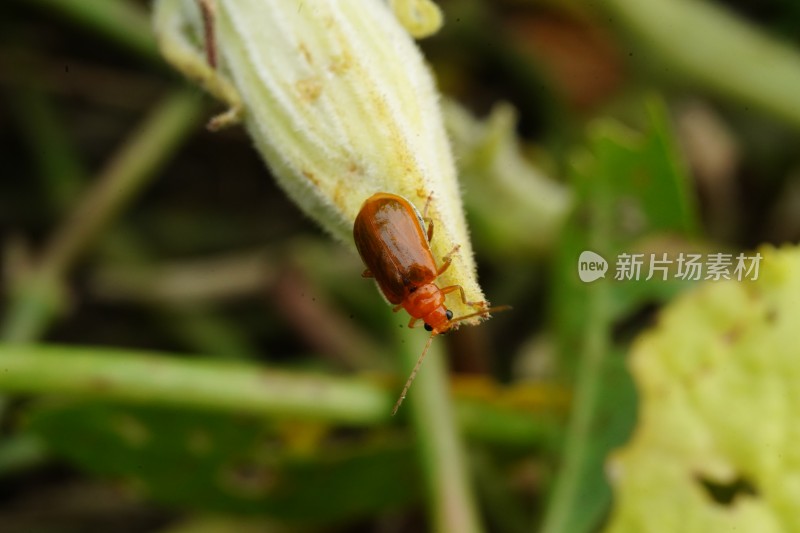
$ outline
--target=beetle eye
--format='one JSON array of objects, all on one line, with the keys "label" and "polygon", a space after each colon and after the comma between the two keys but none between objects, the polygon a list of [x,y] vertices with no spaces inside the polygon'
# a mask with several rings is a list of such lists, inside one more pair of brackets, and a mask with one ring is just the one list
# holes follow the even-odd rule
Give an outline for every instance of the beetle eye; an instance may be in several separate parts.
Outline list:
[{"label": "beetle eye", "polygon": [[445,314],[446,314],[446,316],[447,320],[451,320],[453,317],[453,313],[452,311],[448,309]]},{"label": "beetle eye", "polygon": [[427,323],[424,324],[424,329],[429,332],[433,330],[432,326]]}]

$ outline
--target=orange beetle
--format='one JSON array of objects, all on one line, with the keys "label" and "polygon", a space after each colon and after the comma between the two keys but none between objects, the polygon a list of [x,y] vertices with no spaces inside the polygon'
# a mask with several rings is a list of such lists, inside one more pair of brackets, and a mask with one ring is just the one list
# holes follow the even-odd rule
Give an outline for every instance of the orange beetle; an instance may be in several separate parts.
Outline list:
[{"label": "orange beetle", "polygon": [[486,309],[453,319],[453,313],[445,306],[445,295],[458,290],[462,300],[467,305],[484,308],[485,302],[468,302],[460,284],[439,288],[434,281],[451,265],[451,255],[458,250],[458,246],[443,258],[441,265],[437,267],[429,244],[433,234],[433,222],[429,221],[427,232],[423,230],[425,219],[409,201],[401,196],[388,193],[376,193],[365,201],[354,223],[354,240],[359,253],[367,268],[363,273],[363,277],[374,277],[381,291],[389,302],[395,305],[393,311],[405,309],[411,317],[408,327],[413,327],[418,320],[423,320],[426,329],[432,333],[393,410],[394,415],[406,396],[434,336],[447,332],[458,322],[479,315],[485,315],[500,308]]}]

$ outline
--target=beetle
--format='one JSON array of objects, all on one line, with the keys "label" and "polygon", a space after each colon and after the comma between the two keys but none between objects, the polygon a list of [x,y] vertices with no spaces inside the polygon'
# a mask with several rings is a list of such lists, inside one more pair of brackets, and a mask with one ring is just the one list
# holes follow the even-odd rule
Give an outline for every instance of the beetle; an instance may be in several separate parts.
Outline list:
[{"label": "beetle", "polygon": [[[486,302],[469,302],[462,287],[456,284],[441,288],[434,282],[451,264],[453,254],[458,251],[459,245],[442,258],[441,264],[437,265],[430,247],[434,228],[432,220],[428,219],[428,229],[424,230],[426,219],[409,200],[396,194],[379,192],[368,198],[363,204],[354,222],[353,234],[356,247],[366,267],[363,276],[374,278],[380,290],[396,312],[404,308],[411,317],[408,326],[412,329],[420,319],[431,334],[393,410],[395,414],[406,395],[427,352],[433,338],[450,330],[457,323],[476,316],[485,316],[491,311],[499,311],[500,307],[486,308]],[[455,318],[445,304],[445,296],[457,290],[464,304],[482,309],[476,312]],[[426,215],[432,196],[428,197],[425,209]]]}]

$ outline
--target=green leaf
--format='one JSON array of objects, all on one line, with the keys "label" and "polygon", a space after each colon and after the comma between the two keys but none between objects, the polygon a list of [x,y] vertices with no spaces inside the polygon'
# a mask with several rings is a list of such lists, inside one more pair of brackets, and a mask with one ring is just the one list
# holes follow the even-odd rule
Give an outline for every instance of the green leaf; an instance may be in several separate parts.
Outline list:
[{"label": "green leaf", "polygon": [[800,364],[797,322],[800,288],[800,248],[763,249],[758,280],[709,282],[667,307],[655,328],[643,335],[635,346],[630,364],[642,399],[638,425],[631,441],[610,460],[608,469],[614,486],[615,506],[608,533],[638,532],[661,532],[756,531],[762,533],[800,530],[800,514],[796,511],[800,496],[800,407]]},{"label": "green leaf", "polygon": [[[625,342],[613,340],[612,330],[619,321],[641,311],[645,304],[668,300],[686,285],[672,281],[645,280],[646,270],[639,281],[614,281],[614,264],[619,253],[634,253],[644,240],[663,235],[686,237],[697,233],[697,221],[687,179],[675,150],[664,106],[653,97],[646,104],[647,132],[637,133],[617,122],[603,121],[591,127],[587,149],[576,159],[573,177],[576,199],[575,210],[564,232],[554,275],[556,280],[554,310],[562,363],[567,376],[574,375],[576,392],[567,437],[564,460],[554,487],[543,530],[550,533],[591,531],[597,525],[610,503],[611,493],[604,476],[603,463],[607,453],[627,437],[634,420],[635,395],[630,378],[621,363]],[[578,260],[583,251],[595,251],[608,261],[609,267],[604,278],[586,284],[578,277]]]},{"label": "green leaf", "polygon": [[640,252],[644,242],[655,237],[690,238],[697,236],[699,226],[693,193],[680,157],[676,149],[664,104],[654,96],[646,102],[647,132],[639,133],[615,121],[607,120],[596,123],[590,128],[587,149],[576,158],[572,178],[577,201],[572,217],[564,232],[555,274],[557,281],[555,305],[556,325],[565,355],[569,357],[579,353],[580,338],[575,332],[584,329],[593,317],[587,316],[587,286],[577,275],[578,259],[582,251],[589,250],[596,252],[610,263],[604,279],[594,283],[609,285],[609,309],[603,309],[612,321],[627,317],[645,303],[667,301],[685,287],[685,283],[671,279],[663,281],[657,278],[644,282],[647,273],[644,267],[640,281],[614,282],[614,264],[618,254]]},{"label": "green leaf", "polygon": [[94,474],[125,480],[145,496],[159,502],[212,512],[231,513],[259,513],[283,520],[320,523],[365,516],[411,503],[419,496],[414,488],[419,486],[413,452],[406,442],[389,444],[376,439],[364,442],[298,448],[286,445],[287,440],[309,429],[308,425],[267,423],[254,417],[241,417],[196,411],[83,402],[60,405],[40,405],[30,413],[30,430],[42,437],[53,453]]}]

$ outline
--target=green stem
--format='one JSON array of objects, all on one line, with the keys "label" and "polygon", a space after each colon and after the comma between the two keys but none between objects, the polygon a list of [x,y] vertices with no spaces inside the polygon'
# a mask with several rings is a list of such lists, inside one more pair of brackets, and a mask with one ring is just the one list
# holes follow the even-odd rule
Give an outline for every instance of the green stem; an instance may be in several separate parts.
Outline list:
[{"label": "green stem", "polygon": [[510,409],[498,401],[456,400],[456,418],[460,427],[464,428],[466,435],[472,439],[492,444],[517,447],[521,450],[530,450],[531,443],[540,449],[551,451],[559,450],[563,435],[563,422],[561,417],[556,415],[549,406],[535,412],[518,409]]},{"label": "green stem", "polygon": [[[611,307],[611,288],[605,279],[597,283],[585,285],[587,322],[581,333],[582,337],[573,399],[564,448],[563,461],[557,476],[541,529],[542,533],[563,533],[569,531],[575,514],[581,511],[581,484],[585,479],[583,473],[591,464],[593,426],[597,423],[606,358],[610,349]],[[587,213],[590,218],[587,242],[589,250],[604,249],[604,243],[612,233],[616,214],[604,207],[613,204],[613,193],[609,187],[597,187]]]},{"label": "green stem", "polygon": [[[367,425],[390,423],[395,391],[389,392],[384,386],[363,379],[319,376],[270,370],[250,363],[171,356],[148,352],[92,347],[74,347],[40,344],[0,344],[0,391],[10,393],[43,394],[68,394],[105,400],[160,405],[169,405],[241,413],[283,416]],[[424,430],[419,433],[437,444],[426,447],[430,462],[441,462],[443,484],[460,483],[461,489],[442,488],[441,493],[464,492],[461,446],[457,439],[446,396],[447,381],[440,363],[427,364],[413,390],[426,411],[428,405],[439,406],[435,413],[416,413],[415,400],[409,402],[415,416],[425,418]],[[495,407],[479,411],[481,416],[467,414],[463,419],[463,431],[476,439],[528,448],[539,445],[542,433],[541,424],[532,414]],[[493,435],[492,431],[502,422],[515,429]],[[468,413],[474,409],[475,400],[471,400],[458,407]],[[431,392],[444,398],[431,398]],[[452,471],[460,472],[450,480]],[[432,353],[434,361],[441,354]],[[424,377],[429,372],[434,381]]]},{"label": "green stem", "polygon": [[41,8],[52,12],[56,12],[84,27],[101,35],[110,41],[115,42],[128,49],[148,61],[160,62],[160,58],[152,31],[152,27],[147,13],[132,2],[124,0],[25,0],[25,4],[36,4]]},{"label": "green stem", "polygon": [[602,282],[588,287],[588,311],[587,316],[594,317],[586,329],[581,358],[577,373],[575,394],[563,452],[564,459],[555,484],[541,533],[561,533],[566,531],[572,513],[580,508],[578,497],[582,475],[588,461],[591,449],[592,427],[596,417],[603,372],[603,362],[609,347],[607,312],[608,308],[608,286]]},{"label": "green stem", "polygon": [[772,113],[781,119],[800,127],[800,55],[796,49],[779,42],[711,2],[691,0],[607,0],[598,4],[611,14],[642,46],[642,52],[635,55],[650,55],[648,63],[655,65],[672,75],[676,74],[705,87],[726,98]]},{"label": "green stem", "polygon": [[199,123],[202,109],[201,101],[195,91],[180,90],[171,95],[153,111],[119,153],[114,156],[91,190],[86,193],[66,224],[60,227],[43,254],[42,266],[56,276],[63,275],[76,258],[87,246],[157,174],[158,170]]},{"label": "green stem", "polygon": [[334,378],[321,375],[299,374],[269,370],[253,365],[206,359],[193,359],[158,356],[150,353],[108,349],[18,344],[0,345],[0,390],[7,392],[42,393],[61,393],[151,405],[166,405],[255,414],[324,420],[357,424],[371,424],[389,419],[391,404],[390,396],[378,386],[354,379]]},{"label": "green stem", "polygon": [[61,213],[78,197],[80,189],[87,181],[87,174],[58,115],[56,108],[47,96],[33,82],[14,92],[11,99],[10,111],[15,115],[24,141],[28,145],[32,160],[37,167],[37,175],[42,177],[44,193],[48,195],[48,202],[55,212]]},{"label": "green stem", "polygon": [[[449,395],[449,381],[440,342],[433,342],[425,361],[410,391],[407,402],[417,439],[417,447],[419,451],[430,496],[429,501],[432,523],[431,530],[444,532],[475,533],[483,531],[477,511],[471,482],[465,459],[464,446],[456,427],[454,413]],[[410,371],[420,355],[415,346],[401,343],[404,368]]]},{"label": "green stem", "polygon": [[77,207],[48,243],[36,268],[21,280],[15,290],[1,335],[5,340],[21,342],[29,341],[41,335],[61,305],[60,287],[63,279],[78,257],[86,250],[93,240],[157,174],[158,170],[181,142],[193,131],[199,122],[203,109],[200,98],[195,92],[183,90],[174,93],[155,109],[151,115],[108,165],[88,192],[83,195]]}]

